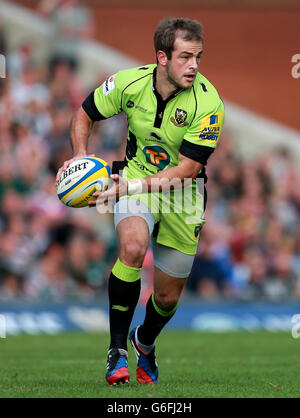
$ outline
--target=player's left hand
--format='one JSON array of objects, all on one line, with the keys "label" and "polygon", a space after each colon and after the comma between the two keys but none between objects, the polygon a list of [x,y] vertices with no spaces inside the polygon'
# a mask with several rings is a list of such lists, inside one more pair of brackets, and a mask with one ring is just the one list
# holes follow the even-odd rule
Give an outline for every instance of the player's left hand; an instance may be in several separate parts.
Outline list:
[{"label": "player's left hand", "polygon": [[99,204],[103,204],[113,200],[115,200],[120,197],[127,194],[128,188],[128,184],[127,180],[126,180],[117,174],[113,174],[109,177],[113,180],[114,184],[107,190],[103,192],[96,192],[92,195],[95,199],[88,202],[88,207],[94,207],[97,203]]}]

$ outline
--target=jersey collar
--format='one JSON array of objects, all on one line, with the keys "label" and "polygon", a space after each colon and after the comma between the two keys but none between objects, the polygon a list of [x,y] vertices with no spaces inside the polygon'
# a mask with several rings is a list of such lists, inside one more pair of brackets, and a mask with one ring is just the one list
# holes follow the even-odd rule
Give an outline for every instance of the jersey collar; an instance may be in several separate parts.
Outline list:
[{"label": "jersey collar", "polygon": [[156,66],[153,71],[153,76],[152,89],[156,97],[159,102],[163,102],[167,103],[168,102],[182,92],[185,89],[178,89],[173,93],[164,101],[161,96],[159,92],[157,90],[155,86],[156,82],[156,78],[157,68]]}]

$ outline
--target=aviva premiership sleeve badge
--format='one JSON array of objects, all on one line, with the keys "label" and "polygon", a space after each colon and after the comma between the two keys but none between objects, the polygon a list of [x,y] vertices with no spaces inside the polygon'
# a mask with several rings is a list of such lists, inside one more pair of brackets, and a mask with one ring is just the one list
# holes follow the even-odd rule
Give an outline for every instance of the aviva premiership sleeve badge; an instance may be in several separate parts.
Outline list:
[{"label": "aviva premiership sleeve badge", "polygon": [[212,114],[205,117],[201,120],[201,123],[200,132],[197,139],[202,142],[204,146],[205,143],[210,146],[215,146],[217,143],[221,133],[222,124],[223,120],[223,113],[221,112],[217,112],[219,113]]}]

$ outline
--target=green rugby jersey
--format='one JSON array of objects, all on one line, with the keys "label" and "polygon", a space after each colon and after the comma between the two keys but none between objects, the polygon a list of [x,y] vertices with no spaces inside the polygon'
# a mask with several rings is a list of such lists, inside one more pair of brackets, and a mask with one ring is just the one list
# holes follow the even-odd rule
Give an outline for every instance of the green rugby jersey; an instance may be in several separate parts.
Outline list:
[{"label": "green rugby jersey", "polygon": [[[219,140],[224,119],[224,105],[215,88],[202,74],[198,73],[191,88],[178,90],[164,102],[155,88],[156,64],[149,65],[121,71],[110,77],[87,98],[82,106],[93,121],[109,118],[121,112],[125,112],[128,119],[128,139],[126,151],[127,169],[127,178],[146,177],[155,174],[161,170],[178,165],[179,152],[185,156],[206,165],[208,158],[215,148]],[[202,168],[202,174],[206,171]]]}]

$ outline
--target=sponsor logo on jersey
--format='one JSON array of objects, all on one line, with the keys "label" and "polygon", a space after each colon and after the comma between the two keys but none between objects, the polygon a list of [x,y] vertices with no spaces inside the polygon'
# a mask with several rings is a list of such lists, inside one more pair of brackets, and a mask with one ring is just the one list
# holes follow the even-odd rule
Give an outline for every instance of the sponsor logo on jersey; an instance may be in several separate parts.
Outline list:
[{"label": "sponsor logo on jersey", "polygon": [[114,77],[113,75],[108,78],[107,78],[103,84],[103,93],[106,97],[115,87],[115,84]]},{"label": "sponsor logo on jersey", "polygon": [[218,123],[219,117],[217,114],[213,114],[215,115],[211,115],[210,118],[210,125],[214,125]]},{"label": "sponsor logo on jersey", "polygon": [[130,100],[129,100],[126,105],[128,109],[129,108],[133,108],[134,106],[134,102]]},{"label": "sponsor logo on jersey", "polygon": [[148,110],[138,105],[136,105],[136,109],[140,110],[141,112],[146,113],[147,111]]},{"label": "sponsor logo on jersey", "polygon": [[200,233],[201,230],[204,224],[204,223],[200,225],[196,225],[194,229],[194,235],[191,237],[193,241],[196,241],[194,242],[198,241]]},{"label": "sponsor logo on jersey", "polygon": [[145,166],[141,164],[137,161],[134,159],[133,158],[134,163],[142,170],[145,170],[147,168]]},{"label": "sponsor logo on jersey", "polygon": [[164,148],[159,145],[151,145],[143,147],[143,151],[145,155],[146,159],[147,162],[155,166],[161,170],[165,169],[170,163],[171,162],[171,158],[169,154]]},{"label": "sponsor logo on jersey", "polygon": [[170,119],[173,124],[178,127],[183,127],[188,125],[188,122],[186,122],[187,114],[187,112],[181,109],[177,108],[175,112],[175,120],[174,117],[172,117]]},{"label": "sponsor logo on jersey", "polygon": [[146,141],[159,142],[164,142],[165,140],[165,138],[158,136],[155,132],[151,132],[147,134],[148,138],[145,138]]},{"label": "sponsor logo on jersey", "polygon": [[199,225],[197,226],[196,226],[194,230],[194,235],[196,239],[198,237],[203,226],[204,225]]},{"label": "sponsor logo on jersey", "polygon": [[128,99],[126,106],[127,108],[131,108],[135,107],[138,110],[144,113],[148,112],[146,111],[148,110],[142,107],[143,106],[135,105],[133,101],[129,100]]},{"label": "sponsor logo on jersey", "polygon": [[136,160],[134,157],[131,161],[133,161],[141,170],[145,170],[151,173],[151,174],[155,174],[157,173],[153,171],[141,164],[137,161]]},{"label": "sponsor logo on jersey", "polygon": [[221,131],[222,121],[223,115],[221,112],[213,114],[207,116],[202,119],[201,124],[200,132],[198,138],[200,141],[204,141],[217,142],[219,138]]}]

